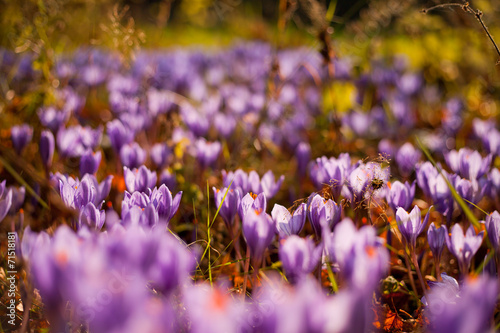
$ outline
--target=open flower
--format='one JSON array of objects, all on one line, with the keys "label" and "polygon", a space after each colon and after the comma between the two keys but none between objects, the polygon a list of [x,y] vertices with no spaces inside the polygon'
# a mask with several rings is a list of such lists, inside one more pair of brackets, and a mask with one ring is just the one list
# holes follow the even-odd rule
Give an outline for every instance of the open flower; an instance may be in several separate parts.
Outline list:
[{"label": "open flower", "polygon": [[451,230],[451,237],[447,233],[445,238],[447,246],[451,253],[457,258],[461,274],[467,274],[472,258],[478,250],[482,243],[484,232],[482,230],[478,235],[472,226],[469,227],[464,235],[462,227],[458,224],[455,224]]},{"label": "open flower", "polygon": [[423,221],[421,217],[421,211],[416,204],[413,209],[410,213],[406,212],[402,207],[399,207],[396,212],[396,220],[400,231],[406,243],[408,244],[410,251],[414,251],[416,244],[416,239],[420,233],[424,230],[428,222],[430,209],[427,213]]}]

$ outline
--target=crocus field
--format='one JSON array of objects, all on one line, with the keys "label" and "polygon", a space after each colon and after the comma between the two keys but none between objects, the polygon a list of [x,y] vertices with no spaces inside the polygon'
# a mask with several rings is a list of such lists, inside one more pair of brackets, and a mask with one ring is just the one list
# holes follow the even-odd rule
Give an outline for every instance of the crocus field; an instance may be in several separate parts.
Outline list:
[{"label": "crocus field", "polygon": [[[468,4],[450,11],[452,18],[460,14],[464,25],[448,30],[449,18],[420,12],[415,0],[392,30],[388,25],[358,48],[349,48],[352,30],[324,29],[320,38],[287,39],[243,38],[223,45],[151,47],[134,48],[141,38],[130,24],[124,33],[134,50],[82,43],[72,50],[42,51],[50,38],[31,50],[5,47],[0,49],[0,232],[1,247],[0,306],[1,332],[280,332],[441,332],[485,333],[500,328],[499,288],[500,242],[500,79],[495,48]],[[295,1],[275,1],[287,14],[280,13],[277,34],[285,33],[283,21]],[[494,8],[480,16],[495,31]],[[115,6],[114,29],[123,28]],[[363,25],[364,11],[376,10],[370,4],[355,21]],[[426,31],[432,23],[443,31]]]}]

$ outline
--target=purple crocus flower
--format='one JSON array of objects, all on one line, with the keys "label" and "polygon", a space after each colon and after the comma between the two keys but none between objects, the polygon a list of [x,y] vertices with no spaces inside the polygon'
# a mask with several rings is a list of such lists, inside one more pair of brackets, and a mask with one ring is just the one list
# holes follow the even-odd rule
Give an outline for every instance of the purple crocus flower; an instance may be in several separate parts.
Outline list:
[{"label": "purple crocus flower", "polygon": [[17,213],[21,208],[24,203],[26,190],[23,186],[18,187],[14,186],[10,186],[6,189],[8,190],[12,190],[12,203],[9,212],[9,214],[13,215]]},{"label": "purple crocus flower", "polygon": [[91,201],[84,206],[80,212],[79,219],[79,228],[84,225],[88,226],[92,229],[99,231],[104,224],[105,218],[105,214],[104,210],[99,210]]},{"label": "purple crocus flower", "polygon": [[251,191],[251,189],[248,183],[248,174],[242,170],[241,169],[237,169],[237,170],[233,172],[233,171],[226,172],[225,170],[222,170],[222,175],[223,185],[226,187],[237,188],[241,189],[242,193],[246,193],[250,191]]},{"label": "purple crocus flower", "polygon": [[297,146],[295,150],[295,156],[297,160],[297,171],[300,177],[304,177],[306,173],[307,169],[307,165],[309,164],[311,157],[311,149],[310,145],[306,142],[300,142]]},{"label": "purple crocus flower", "polygon": [[317,237],[320,237],[324,229],[328,231],[332,230],[335,224],[339,222],[341,215],[342,208],[337,203],[330,199],[325,199],[318,194],[312,194],[309,199],[308,206],[308,217],[311,224]]},{"label": "purple crocus flower", "polygon": [[422,190],[426,196],[430,198],[432,195],[432,191],[431,187],[434,180],[438,177],[439,173],[436,168],[428,161],[418,165],[416,171],[417,184]]},{"label": "purple crocus flower", "polygon": [[63,310],[63,306],[74,287],[72,278],[81,262],[81,253],[77,252],[78,239],[74,232],[67,226],[64,225],[57,228],[52,239],[47,242],[42,238],[38,237],[33,240],[40,240],[34,242],[29,259],[30,270],[34,285],[39,291],[44,303],[48,310],[48,315],[51,320],[51,324],[56,326],[61,323],[61,314]]},{"label": "purple crocus flower", "polygon": [[12,143],[17,153],[20,154],[26,145],[31,141],[33,134],[33,128],[27,124],[22,124],[24,125],[17,126],[13,126],[11,129],[11,137]]},{"label": "purple crocus flower", "polygon": [[55,140],[53,135],[52,132],[51,132],[47,130],[43,130],[41,134],[39,148],[42,161],[42,162],[47,169],[51,168],[53,156],[55,148]]},{"label": "purple crocus flower", "polygon": [[[238,332],[247,332],[240,327],[246,323],[245,317],[250,315],[246,304],[231,296],[223,286],[214,285],[212,288],[209,284],[197,284],[189,287],[183,293],[183,304],[185,304],[186,313],[190,319],[189,324],[189,332],[195,333]],[[171,331],[186,331],[186,329],[177,328]]]},{"label": "purple crocus flower", "polygon": [[[464,199],[474,204],[478,203],[482,199],[484,195],[490,192],[491,183],[490,185],[490,181],[483,177],[478,180],[469,180],[461,177],[457,175],[451,175],[451,181],[455,188],[458,194]],[[473,204],[467,203],[470,207]]]},{"label": "purple crocus flower", "polygon": [[396,148],[390,139],[383,139],[379,142],[378,146],[378,150],[380,154],[386,158],[391,158],[394,156],[396,149]]},{"label": "purple crocus flower", "polygon": [[425,162],[418,167],[416,172],[417,178],[417,183],[427,197],[428,196],[433,201],[437,211],[438,211],[447,217],[448,224],[450,223],[453,210],[453,205],[454,201],[450,190],[445,179],[450,179],[448,173],[444,171],[440,174],[436,168],[429,162]]},{"label": "purple crocus flower", "polygon": [[397,82],[397,86],[402,93],[406,95],[413,95],[417,93],[420,89],[422,85],[423,81],[421,74],[415,73],[407,73],[398,78]]},{"label": "purple crocus flower", "polygon": [[162,184],[157,190],[156,186],[152,191],[150,198],[151,203],[153,204],[159,215],[159,218],[164,220],[168,223],[176,213],[179,207],[182,196],[182,191],[178,192],[174,197],[166,185]]},{"label": "purple crocus flower", "polygon": [[240,200],[240,205],[238,209],[238,213],[241,221],[243,220],[245,215],[251,210],[261,210],[265,213],[267,206],[267,200],[265,194],[261,193],[258,195],[252,193],[248,193]]},{"label": "purple crocus flower", "polygon": [[90,202],[94,202],[95,200],[97,191],[94,185],[94,183],[87,178],[82,179],[82,181],[74,180],[69,180],[59,179],[59,192],[62,199],[66,206],[76,209],[81,209]]},{"label": "purple crocus flower", "polygon": [[379,282],[379,280],[386,271],[389,263],[389,256],[387,250],[383,247],[384,239],[377,237],[376,230],[371,226],[365,226],[358,230],[351,219],[346,218],[337,224],[333,233],[327,232],[323,235],[325,252],[331,263],[337,264],[343,277],[348,281],[351,287],[372,291]]},{"label": "purple crocus flower", "polygon": [[461,99],[455,97],[447,101],[445,107],[443,111],[442,122],[442,126],[443,128],[449,136],[456,136],[456,133],[459,131],[463,124],[462,114],[463,108],[463,103]]},{"label": "purple crocus flower", "polygon": [[227,139],[231,136],[235,129],[237,124],[237,122],[234,116],[232,115],[227,114],[219,112],[217,112],[214,117],[213,124],[213,125],[216,129],[218,134],[219,134],[226,139]]},{"label": "purple crocus flower", "polygon": [[301,203],[295,210],[292,215],[285,207],[278,204],[275,204],[271,212],[271,215],[274,221],[277,230],[281,238],[284,238],[288,236],[295,235],[299,234],[303,228],[305,223],[307,210],[307,206],[305,203]]},{"label": "purple crocus flower", "polygon": [[150,170],[143,165],[140,167],[132,170],[125,166],[123,168],[124,172],[124,176],[126,187],[129,192],[139,191],[140,192],[146,192],[148,188],[151,189],[156,185],[157,177],[156,172]]},{"label": "purple crocus flower", "polygon": [[118,119],[114,119],[106,124],[107,133],[111,142],[111,146],[112,146],[115,152],[119,153],[122,146],[132,142],[134,138],[134,132],[126,126]]},{"label": "purple crocus flower", "polygon": [[11,207],[12,203],[12,189],[9,189],[5,194],[5,185],[6,181],[4,180],[0,185],[0,222],[5,218],[9,211]]},{"label": "purple crocus flower", "polygon": [[82,177],[86,174],[94,174],[97,172],[99,165],[101,161],[102,155],[100,151],[96,152],[91,151],[93,150],[87,149],[80,159],[80,176]]},{"label": "purple crocus flower", "polygon": [[295,284],[306,275],[312,272],[317,265],[321,256],[322,249],[321,245],[317,247],[314,244],[312,238],[304,239],[296,235],[291,235],[290,237],[286,238],[279,248],[279,257],[285,271],[287,277],[290,282]]},{"label": "purple crocus flower", "polygon": [[442,251],[444,247],[447,230],[445,227],[436,228],[436,227],[433,221],[429,227],[427,234],[428,243],[433,255],[436,259],[436,262],[439,262],[441,257]]},{"label": "purple crocus flower", "polygon": [[162,167],[166,164],[168,158],[171,154],[171,152],[167,145],[162,143],[157,143],[152,146],[150,150],[150,156],[155,165],[161,168]]},{"label": "purple crocus flower", "polygon": [[173,104],[170,96],[167,91],[163,91],[154,89],[155,88],[150,88],[147,92],[148,112],[153,116],[160,114],[165,113],[169,110]]},{"label": "purple crocus flower", "polygon": [[331,187],[334,198],[337,199],[340,195],[344,184],[348,175],[351,170],[351,159],[348,153],[341,153],[337,159],[333,157],[329,158],[325,156],[318,158],[310,164],[310,177],[317,189],[321,189],[326,184],[330,185]]},{"label": "purple crocus flower", "polygon": [[420,151],[414,148],[414,146],[408,142],[403,145],[400,148],[397,152],[395,158],[400,172],[404,177],[408,177],[415,168],[415,166],[420,159],[421,155]]},{"label": "purple crocus flower", "polygon": [[493,314],[497,303],[497,295],[498,289],[497,280],[486,275],[482,275],[476,278],[466,279],[464,284],[459,288],[457,281],[448,281],[452,278],[442,273],[444,283],[438,283],[431,287],[431,291],[427,296],[425,301],[428,305],[426,311],[426,315],[429,321],[429,331],[432,333],[449,333],[453,332],[466,333],[477,333],[492,332],[491,326]]},{"label": "purple crocus flower", "polygon": [[145,193],[136,191],[131,193],[127,192],[124,193],[124,197],[121,204],[122,210],[122,216],[125,217],[131,209],[135,206],[139,207],[142,211],[143,210],[151,203],[150,197]]},{"label": "purple crocus flower", "polygon": [[104,82],[106,78],[106,73],[103,68],[97,65],[87,65],[82,69],[80,73],[80,77],[84,83],[91,87],[96,86]]},{"label": "purple crocus flower", "polygon": [[95,149],[100,143],[102,136],[102,127],[95,129],[88,127],[83,127],[79,125],[66,128],[61,127],[57,134],[57,142],[60,153],[64,156],[75,157],[79,157],[88,149]]},{"label": "purple crocus flower", "polygon": [[500,250],[500,215],[498,211],[494,211],[493,213],[487,215],[485,220],[486,230],[490,241],[492,245],[497,252]]},{"label": "purple crocus flower", "polygon": [[500,154],[500,131],[499,131],[495,128],[488,132],[488,135],[484,135],[481,139],[483,144],[483,146],[488,153],[493,155],[495,156],[499,156]]},{"label": "purple crocus flower", "polygon": [[446,238],[445,238],[447,246],[451,253],[457,258],[461,274],[465,275],[468,272],[472,258],[478,250],[482,243],[483,240],[484,230],[477,234],[472,225],[466,230],[465,236],[462,228],[459,224],[455,224],[451,230],[451,238],[446,232]]},{"label": "purple crocus flower", "polygon": [[[355,169],[351,171],[348,177],[347,187],[349,191],[351,201],[354,206],[364,200],[367,195],[369,195],[375,199],[380,199],[381,196],[385,194],[386,183],[389,179],[390,173],[390,168],[381,166],[381,163],[370,162],[366,164],[359,164]],[[383,185],[377,188],[369,185],[375,180],[382,183]]]},{"label": "purple crocus flower", "polygon": [[225,187],[220,190],[213,187],[214,195],[214,199],[217,209],[219,209],[219,213],[223,219],[228,229],[231,229],[234,223],[234,219],[238,212],[238,208],[240,207],[241,195],[240,189],[229,189]]},{"label": "purple crocus flower", "polygon": [[275,234],[275,228],[274,223],[270,215],[269,215],[260,209],[250,209],[243,218],[242,225],[243,235],[250,250],[250,253],[254,260],[258,261],[262,260],[265,251],[272,241]]},{"label": "purple crocus flower", "polygon": [[196,157],[198,161],[203,168],[210,166],[213,166],[217,159],[222,149],[222,145],[218,141],[210,142],[207,141],[203,138],[201,138],[196,141],[195,145]]},{"label": "purple crocus flower", "polygon": [[39,118],[42,125],[50,129],[55,134],[63,124],[64,125],[68,120],[71,114],[67,109],[60,110],[56,109],[53,105],[48,107],[41,108],[37,111]]},{"label": "purple crocus flower", "polygon": [[123,145],[120,150],[120,158],[121,162],[124,167],[133,168],[137,168],[143,164],[146,158],[146,153],[140,146],[137,142],[133,142],[128,144]]},{"label": "purple crocus flower", "polygon": [[200,137],[204,136],[208,131],[210,124],[207,116],[197,111],[191,107],[181,107],[181,115],[184,122],[188,127],[189,129],[195,136]]},{"label": "purple crocus flower", "polygon": [[411,185],[407,182],[404,184],[398,181],[396,181],[390,185],[386,197],[387,202],[393,211],[395,213],[399,206],[403,208],[403,209],[408,210],[412,204],[415,194],[415,180]]},{"label": "purple crocus flower", "polygon": [[374,123],[375,123],[371,113],[367,113],[360,111],[352,110],[342,118],[342,125],[352,130],[356,136],[366,137],[370,135],[373,131],[372,127]]},{"label": "purple crocus flower", "polygon": [[418,206],[416,204],[410,213],[401,207],[398,208],[396,212],[396,219],[398,227],[403,237],[411,252],[415,251],[416,244],[416,240],[419,234],[424,230],[427,225],[429,217],[430,210],[432,206],[429,209],[423,221],[421,217],[421,212]]},{"label": "purple crocus flower", "polygon": [[474,181],[478,179],[488,172],[489,170],[492,159],[492,155],[482,158],[479,152],[468,148],[463,148],[458,151],[452,150],[447,154],[445,154],[445,158],[447,165],[451,168],[453,172],[458,173],[459,175],[472,181]]},{"label": "purple crocus flower", "polygon": [[262,191],[255,191],[256,193],[263,192],[265,193],[266,197],[267,198],[271,198],[275,196],[284,180],[284,175],[281,175],[279,179],[276,182],[273,172],[269,169],[262,177],[260,181],[260,183]]},{"label": "purple crocus flower", "polygon": [[142,208],[138,206],[132,206],[128,209],[123,209],[124,205],[122,203],[122,225],[129,229],[135,227],[139,226],[148,229],[157,226],[159,219],[159,215],[157,211],[154,207],[152,203],[148,203],[145,207]]}]

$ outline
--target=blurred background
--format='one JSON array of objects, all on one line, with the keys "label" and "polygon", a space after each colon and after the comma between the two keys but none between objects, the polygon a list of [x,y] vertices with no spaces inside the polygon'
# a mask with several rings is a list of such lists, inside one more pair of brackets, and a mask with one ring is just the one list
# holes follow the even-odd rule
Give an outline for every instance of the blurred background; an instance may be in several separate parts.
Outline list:
[{"label": "blurred background", "polygon": [[[458,7],[441,8],[424,15],[420,10],[447,2],[439,0],[409,0],[405,1],[391,0],[255,0],[129,0],[125,1],[109,0],[30,0],[20,1],[0,0],[0,46],[20,53],[30,51],[50,59],[55,54],[71,51],[83,46],[90,45],[115,48],[122,52],[128,49],[169,47],[176,45],[204,45],[217,46],[230,44],[236,39],[247,39],[268,41],[277,47],[304,45],[321,50],[321,33],[326,31],[332,41],[336,54],[354,56],[366,59],[375,54],[379,55],[401,53],[409,55],[412,65],[420,68],[427,65],[443,67],[440,62],[444,60],[465,66],[471,66],[483,73],[492,71],[491,63],[496,60],[492,45],[475,18]],[[484,12],[484,20],[494,36],[500,34],[500,26],[494,21],[500,12],[500,1],[477,0],[470,2],[472,6]],[[446,66],[449,75],[454,76],[453,70]]]}]

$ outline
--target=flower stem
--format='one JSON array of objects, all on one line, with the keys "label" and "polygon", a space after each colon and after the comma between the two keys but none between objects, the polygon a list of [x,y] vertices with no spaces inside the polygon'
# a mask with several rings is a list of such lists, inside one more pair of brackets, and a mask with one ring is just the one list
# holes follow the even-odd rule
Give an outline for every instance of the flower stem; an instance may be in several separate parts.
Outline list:
[{"label": "flower stem", "polygon": [[242,296],[244,300],[246,296],[247,283],[248,281],[248,274],[250,262],[250,250],[248,247],[246,253],[246,258],[247,258],[245,262],[244,273],[243,289]]},{"label": "flower stem", "polygon": [[412,271],[410,263],[410,260],[407,254],[406,250],[404,250],[405,260],[409,277],[411,286],[416,296],[417,295],[418,295],[415,283],[413,278]]},{"label": "flower stem", "polygon": [[439,257],[435,257],[434,260],[435,261],[436,275],[437,281],[442,281],[442,279],[440,269],[440,259]]},{"label": "flower stem", "polygon": [[426,284],[422,276],[419,266],[418,262],[417,257],[414,251],[411,252],[412,258],[412,260],[418,275],[422,289],[423,294],[425,295],[427,288]]}]

